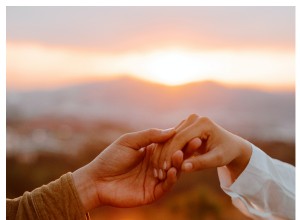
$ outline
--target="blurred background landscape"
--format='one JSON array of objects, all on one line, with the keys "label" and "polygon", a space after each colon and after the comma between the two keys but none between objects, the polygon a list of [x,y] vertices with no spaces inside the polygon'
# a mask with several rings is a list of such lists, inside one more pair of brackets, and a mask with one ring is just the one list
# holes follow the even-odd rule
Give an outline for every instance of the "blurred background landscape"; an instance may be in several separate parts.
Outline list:
[{"label": "blurred background landscape", "polygon": [[[6,137],[6,197],[13,198],[58,178],[64,173],[75,170],[90,161],[122,134],[151,127],[166,128],[175,126],[191,113],[209,117],[228,130],[248,139],[271,156],[294,165],[295,161],[295,98],[294,7],[7,7],[7,42]],[[184,174],[172,191],[156,203],[142,207],[126,209],[103,207],[90,212],[92,219],[132,220],[147,219],[247,219],[231,203],[230,199],[220,188],[216,170],[212,169],[192,174]]]}]

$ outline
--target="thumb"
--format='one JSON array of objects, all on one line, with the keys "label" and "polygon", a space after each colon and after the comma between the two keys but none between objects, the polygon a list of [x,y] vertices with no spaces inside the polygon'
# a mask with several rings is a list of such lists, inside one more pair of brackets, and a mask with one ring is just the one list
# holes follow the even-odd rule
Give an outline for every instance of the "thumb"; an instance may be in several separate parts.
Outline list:
[{"label": "thumb", "polygon": [[158,143],[167,141],[170,138],[175,134],[175,130],[174,128],[166,129],[166,130],[151,128],[153,129],[149,129],[141,131],[126,134],[122,136],[119,140],[121,144],[137,150],[143,147],[145,147],[153,143]]},{"label": "thumb", "polygon": [[206,169],[216,167],[221,163],[220,158],[220,154],[217,150],[213,150],[204,154],[189,158],[184,161],[181,168],[182,168],[183,171],[189,172],[193,171]]}]

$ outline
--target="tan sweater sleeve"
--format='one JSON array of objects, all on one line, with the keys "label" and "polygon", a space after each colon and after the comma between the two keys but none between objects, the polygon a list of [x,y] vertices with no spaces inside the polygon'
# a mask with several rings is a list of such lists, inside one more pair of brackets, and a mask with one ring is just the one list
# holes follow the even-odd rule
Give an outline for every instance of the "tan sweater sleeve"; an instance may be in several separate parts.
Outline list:
[{"label": "tan sweater sleeve", "polygon": [[88,214],[86,214],[84,209],[82,205],[75,187],[71,173],[67,173],[62,176],[58,179],[48,184],[36,189],[31,192],[26,192],[20,197],[13,199],[6,199],[6,219],[40,219],[44,220],[49,219],[68,219],[72,220],[76,219],[80,220],[89,219]]}]

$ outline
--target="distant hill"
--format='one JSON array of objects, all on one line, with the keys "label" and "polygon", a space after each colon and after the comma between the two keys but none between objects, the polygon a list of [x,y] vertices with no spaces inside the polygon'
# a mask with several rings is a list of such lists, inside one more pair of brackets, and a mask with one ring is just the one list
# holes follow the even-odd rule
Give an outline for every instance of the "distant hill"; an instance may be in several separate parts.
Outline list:
[{"label": "distant hill", "polygon": [[182,86],[170,87],[151,83],[131,78],[125,77],[117,79],[70,86],[51,90],[21,91],[7,91],[7,119],[27,118],[28,119],[37,117],[54,116],[61,117],[70,116],[90,121],[111,121],[117,123],[121,122],[138,129],[150,127],[168,127],[173,126],[192,113],[210,117],[218,123],[230,130],[243,136],[264,139],[295,140],[295,92],[268,92],[251,89],[239,88],[232,88],[213,82],[198,82]]}]

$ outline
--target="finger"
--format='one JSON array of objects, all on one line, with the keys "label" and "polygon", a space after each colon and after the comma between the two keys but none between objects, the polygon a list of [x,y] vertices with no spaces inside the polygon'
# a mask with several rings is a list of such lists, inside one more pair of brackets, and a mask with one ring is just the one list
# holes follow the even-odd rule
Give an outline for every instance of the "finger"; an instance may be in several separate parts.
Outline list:
[{"label": "finger", "polygon": [[167,169],[172,166],[171,165],[171,157],[175,151],[183,149],[187,144],[190,141],[195,138],[200,137],[202,132],[205,128],[200,124],[196,121],[195,122],[191,124],[178,133],[171,139],[169,144],[165,147],[162,150],[158,164],[159,168],[163,168],[165,161],[167,165]]},{"label": "finger", "polygon": [[[162,149],[165,146],[163,145],[158,145],[160,146],[156,147],[156,151],[154,155],[153,154],[152,163],[153,167],[157,167],[159,171],[159,166],[158,162],[159,162]],[[186,120],[182,120],[174,129],[176,133],[181,130],[185,127],[187,126],[185,124]],[[166,164],[165,166],[164,164],[162,168],[165,170],[167,170]]]},{"label": "finger", "polygon": [[[157,172],[158,174],[161,167],[163,170],[166,170],[171,166],[167,164],[167,162],[162,165],[162,167],[159,165],[160,159],[161,161],[160,155],[161,157],[162,148],[166,146],[166,144],[164,145],[159,145],[156,149],[155,155],[154,153],[153,155],[152,162],[152,166],[156,168],[157,168]],[[187,119],[183,120],[174,128],[176,132],[176,133],[181,130],[185,127],[187,126],[185,124],[186,120]],[[170,140],[169,141],[170,143]]]},{"label": "finger", "polygon": [[196,120],[197,120],[198,116],[195,114],[191,114],[188,118],[182,121],[181,122],[180,124],[175,127],[176,132],[178,132],[182,130],[188,126]]},{"label": "finger", "polygon": [[182,124],[183,125],[186,120],[182,120],[175,128],[176,131],[180,131],[181,129]]},{"label": "finger", "polygon": [[[162,149],[161,151],[163,152],[159,155],[159,158],[155,165],[159,168],[161,168],[167,170],[171,167],[171,163],[170,158],[171,157],[165,158],[166,153],[162,153],[167,151],[168,152],[171,147],[168,147],[168,145],[166,145],[167,150]],[[191,114],[188,118],[184,120],[178,125],[175,128],[177,134],[184,130],[192,124],[198,120],[199,116],[198,116],[195,114]],[[183,146],[175,149],[174,152],[171,148],[171,153],[169,153],[169,155],[175,152],[175,151],[183,148]],[[176,137],[175,135],[174,137]],[[171,139],[170,141],[172,141]]]},{"label": "finger", "polygon": [[157,177],[158,177],[159,171],[160,169],[158,165],[159,158],[162,150],[163,145],[161,144],[157,144],[155,148],[154,149],[151,159],[151,164],[154,169],[156,169],[156,171],[152,171],[157,173]]},{"label": "finger", "polygon": [[209,168],[217,167],[222,165],[223,156],[219,149],[217,148],[215,148],[210,151],[204,154],[193,157],[185,160],[182,165],[181,169],[186,172],[196,171],[197,170],[201,170]]},{"label": "finger", "polygon": [[165,130],[157,129],[151,128],[153,129],[149,129],[141,131],[126,134],[122,136],[119,140],[119,142],[123,145],[137,150],[153,143],[158,143],[166,141],[170,138],[175,134],[175,132],[174,128],[167,129]]},{"label": "finger", "polygon": [[184,158],[188,158],[194,154],[201,146],[202,142],[200,138],[196,137],[197,138],[194,138],[190,141],[188,143],[186,147],[185,146],[184,154]]},{"label": "finger", "polygon": [[155,168],[153,168],[153,176],[156,178],[158,178],[158,170]]},{"label": "finger", "polygon": [[166,173],[163,169],[159,169],[158,172],[158,177],[160,181],[161,179],[161,181],[165,179],[166,177]]},{"label": "finger", "polygon": [[171,140],[169,145],[167,149],[165,148],[163,149],[165,154],[167,154],[170,158],[170,152],[168,151],[174,152],[177,150],[181,149],[194,139],[198,138],[201,139],[196,142],[201,141],[201,144],[202,142],[207,140],[208,136],[210,135],[212,131],[211,124],[210,120],[206,118],[199,118],[192,123],[181,131],[176,134]]},{"label": "finger", "polygon": [[182,151],[180,150],[177,151],[173,154],[171,158],[172,166],[176,168],[178,170],[182,169],[181,168],[181,166],[183,162],[183,158],[184,156]]},{"label": "finger", "polygon": [[154,194],[156,199],[157,199],[163,196],[166,192],[170,190],[173,185],[177,182],[177,170],[173,167],[169,169],[167,173],[167,177],[163,182],[159,183],[155,189],[155,190]]},{"label": "finger", "polygon": [[157,145],[156,143],[153,143],[145,147],[140,148],[139,151],[144,148],[146,148],[148,151],[151,158]]},{"label": "finger", "polygon": [[173,167],[169,169],[166,175],[167,175],[167,177],[165,181],[163,183],[163,187],[164,191],[168,191],[170,188],[171,187],[176,183],[177,179],[177,170]]}]

